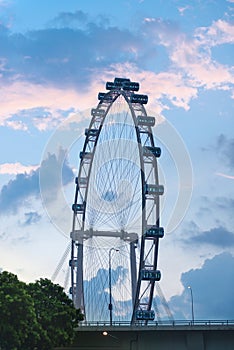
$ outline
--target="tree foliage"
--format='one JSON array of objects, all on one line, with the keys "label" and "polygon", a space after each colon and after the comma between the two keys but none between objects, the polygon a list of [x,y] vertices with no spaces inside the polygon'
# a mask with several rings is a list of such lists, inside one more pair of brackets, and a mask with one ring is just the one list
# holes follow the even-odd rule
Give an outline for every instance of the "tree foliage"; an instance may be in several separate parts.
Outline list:
[{"label": "tree foliage", "polygon": [[78,323],[81,314],[74,308],[72,300],[67,297],[61,286],[54,284],[49,279],[41,279],[35,283],[30,283],[28,286],[28,290],[34,301],[37,319],[43,330],[39,345],[40,350],[49,349],[55,346],[63,346],[72,342],[74,334],[74,328]]},{"label": "tree foliage", "polygon": [[75,309],[72,302],[64,292],[62,287],[53,283],[47,279],[41,279],[33,283],[27,284],[18,280],[16,275],[6,272],[1,272],[0,277],[0,348],[4,350],[30,350],[35,349],[46,350],[50,350],[54,347],[69,345],[73,341],[74,335],[74,328],[82,317],[80,311]]}]

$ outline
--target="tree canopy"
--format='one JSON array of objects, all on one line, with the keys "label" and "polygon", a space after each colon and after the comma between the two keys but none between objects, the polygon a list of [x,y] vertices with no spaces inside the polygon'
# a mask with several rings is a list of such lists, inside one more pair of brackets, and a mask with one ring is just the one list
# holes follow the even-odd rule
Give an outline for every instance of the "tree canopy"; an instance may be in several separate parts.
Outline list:
[{"label": "tree canopy", "polygon": [[34,349],[47,350],[53,349],[53,347],[64,346],[71,344],[74,338],[74,328],[83,317],[79,310],[75,309],[72,301],[65,293],[62,287],[57,284],[52,283],[49,279],[41,279],[33,283],[27,284],[18,280],[17,276],[11,273],[5,271],[0,274],[0,348],[3,350],[30,350]]}]

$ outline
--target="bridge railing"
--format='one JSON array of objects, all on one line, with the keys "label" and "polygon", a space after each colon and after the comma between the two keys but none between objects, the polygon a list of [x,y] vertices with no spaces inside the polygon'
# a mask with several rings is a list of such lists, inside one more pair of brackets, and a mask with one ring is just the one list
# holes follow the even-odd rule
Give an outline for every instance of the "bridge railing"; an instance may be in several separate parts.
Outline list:
[{"label": "bridge railing", "polygon": [[[149,321],[147,327],[168,326],[168,327],[189,326],[234,326],[234,320],[193,320],[195,321],[189,320],[176,320],[172,321],[167,320],[163,320],[159,321]],[[79,327],[108,327],[110,326],[110,322],[98,321],[83,321],[79,323]],[[131,327],[132,325],[127,321],[112,321],[112,326],[110,327]],[[139,322],[139,321],[132,326],[137,327],[141,327],[145,326],[144,322]]]}]

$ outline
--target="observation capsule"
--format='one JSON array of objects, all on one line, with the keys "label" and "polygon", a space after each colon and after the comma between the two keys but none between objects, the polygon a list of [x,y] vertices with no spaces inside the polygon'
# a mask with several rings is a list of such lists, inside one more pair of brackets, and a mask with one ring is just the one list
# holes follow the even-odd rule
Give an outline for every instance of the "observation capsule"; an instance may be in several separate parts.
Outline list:
[{"label": "observation capsule", "polygon": [[73,204],[72,206],[72,210],[76,213],[83,213],[85,208],[85,206],[82,202],[82,204]]},{"label": "observation capsule", "polygon": [[75,180],[75,184],[80,186],[81,187],[86,187],[86,186],[88,182],[88,178],[86,177],[79,177],[81,178],[76,177]]},{"label": "observation capsule", "polygon": [[97,136],[97,135],[99,131],[99,129],[85,129],[85,136]]},{"label": "observation capsule", "polygon": [[147,95],[133,94],[132,94],[130,98],[130,102],[133,103],[147,104],[148,100],[148,96]]},{"label": "observation capsule", "polygon": [[158,270],[150,270],[145,269],[141,270],[141,278],[142,280],[155,281],[159,281],[161,278],[161,272]]},{"label": "observation capsule", "polygon": [[152,225],[147,225],[146,230],[144,234],[145,237],[148,238],[163,238],[164,234],[164,228],[162,227],[158,227],[154,225],[150,226]]},{"label": "observation capsule", "polygon": [[136,313],[136,320],[154,320],[155,318],[155,314],[153,310],[137,310]]},{"label": "observation capsule", "polygon": [[98,96],[98,100],[101,100],[99,101],[103,100],[112,101],[112,99],[113,99],[111,95],[108,95],[108,93],[99,92]]},{"label": "observation capsule", "polygon": [[79,180],[79,185],[82,186],[87,185],[88,182],[88,178],[86,177],[80,177]]},{"label": "observation capsule", "polygon": [[145,186],[145,194],[154,195],[163,195],[164,191],[164,187],[163,185],[147,184]]},{"label": "observation capsule", "polygon": [[138,116],[137,119],[137,124],[140,126],[148,126],[153,127],[155,124],[155,117],[147,116]]},{"label": "observation capsule", "polygon": [[84,158],[88,159],[92,158],[92,153],[90,152],[85,152],[81,151],[80,154],[80,159],[83,160]]},{"label": "observation capsule", "polygon": [[130,82],[130,79],[126,78],[115,78],[114,81],[114,85],[117,87],[122,87],[124,83],[129,82]]},{"label": "observation capsule", "polygon": [[160,157],[161,153],[161,148],[157,147],[143,146],[143,156],[147,156],[147,157],[151,156]]},{"label": "observation capsule", "polygon": [[139,83],[137,82],[124,82],[123,85],[123,90],[135,91],[139,91]]},{"label": "observation capsule", "polygon": [[103,116],[105,114],[105,110],[104,109],[94,108],[91,110],[91,115],[94,116]]},{"label": "observation capsule", "polygon": [[117,89],[117,87],[114,82],[107,82],[106,85],[106,90],[114,90],[116,87]]},{"label": "observation capsule", "polygon": [[75,268],[73,267],[77,267],[77,261],[78,263],[77,259],[70,259],[69,262],[69,266]]}]

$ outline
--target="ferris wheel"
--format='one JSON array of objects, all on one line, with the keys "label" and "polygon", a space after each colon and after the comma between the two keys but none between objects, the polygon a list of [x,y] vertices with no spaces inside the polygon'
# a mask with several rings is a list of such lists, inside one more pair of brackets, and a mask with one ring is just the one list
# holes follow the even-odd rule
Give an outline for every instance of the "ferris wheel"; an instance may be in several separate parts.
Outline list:
[{"label": "ferris wheel", "polygon": [[129,321],[133,324],[139,322],[147,323],[155,318],[153,303],[155,284],[161,279],[161,274],[157,267],[159,246],[159,240],[164,236],[164,230],[160,225],[160,197],[164,192],[164,187],[159,184],[157,161],[161,154],[161,149],[155,146],[152,128],[155,124],[155,117],[148,116],[144,106],[148,101],[148,96],[136,93],[139,89],[139,83],[123,78],[115,78],[113,82],[106,82],[106,91],[98,94],[99,105],[91,110],[91,120],[89,128],[85,130],[85,137],[83,149],[80,153],[80,161],[78,175],[75,180],[76,185],[74,202],[72,206],[73,214],[73,221],[71,235],[71,259],[69,263],[71,270],[71,285],[70,292],[76,308],[80,308],[84,313],[87,321],[106,321],[111,323],[117,321]]}]

